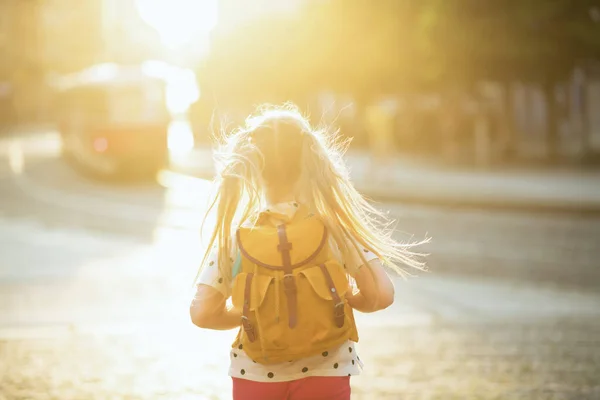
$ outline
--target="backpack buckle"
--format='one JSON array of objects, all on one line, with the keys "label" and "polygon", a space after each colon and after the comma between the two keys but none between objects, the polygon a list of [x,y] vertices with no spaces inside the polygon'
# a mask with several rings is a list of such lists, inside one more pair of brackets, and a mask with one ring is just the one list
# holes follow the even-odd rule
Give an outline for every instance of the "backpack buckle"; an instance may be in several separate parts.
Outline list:
[{"label": "backpack buckle", "polygon": [[296,292],[296,286],[295,277],[291,274],[285,274],[283,280],[284,290],[286,293],[295,294]]},{"label": "backpack buckle", "polygon": [[334,307],[334,319],[337,327],[341,327],[344,325],[345,315],[345,303],[343,302],[338,302]]}]

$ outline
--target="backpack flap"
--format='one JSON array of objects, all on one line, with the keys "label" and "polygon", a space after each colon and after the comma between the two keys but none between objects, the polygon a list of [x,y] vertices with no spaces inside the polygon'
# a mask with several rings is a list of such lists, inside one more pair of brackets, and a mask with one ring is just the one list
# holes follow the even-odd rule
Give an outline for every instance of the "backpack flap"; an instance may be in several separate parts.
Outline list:
[{"label": "backpack flap", "polygon": [[[277,227],[272,227],[266,226],[253,228],[243,227],[239,228],[236,235],[237,242],[241,252],[244,257],[256,264],[279,268],[283,268],[281,254],[278,250],[280,240]],[[287,239],[292,245],[289,250],[290,262],[295,267],[303,263],[312,258],[322,250],[327,242],[327,232],[326,228],[320,220],[316,218],[310,218],[286,225],[286,231]]]},{"label": "backpack flap", "polygon": [[243,310],[244,302],[247,295],[248,285],[251,285],[249,296],[249,311],[254,311],[260,307],[266,296],[269,287],[274,278],[270,276],[262,275],[257,275],[250,273],[241,272],[235,277],[232,292],[232,303],[235,309]]},{"label": "backpack flap", "polygon": [[[321,265],[302,270],[299,274],[300,276],[304,276],[309,282],[311,286],[316,293],[320,297],[325,300],[333,300],[334,298],[327,276],[322,269]],[[334,287],[339,297],[343,299],[348,290],[349,282],[344,269],[336,261],[330,261],[324,264],[323,264],[327,272],[331,277]]]},{"label": "backpack flap", "polygon": [[331,261],[311,268],[307,268],[299,273],[306,278],[312,288],[320,298],[331,301],[335,323],[338,328],[343,327],[346,317],[346,307],[345,294],[347,293],[349,284],[346,274],[342,267],[336,261]]}]

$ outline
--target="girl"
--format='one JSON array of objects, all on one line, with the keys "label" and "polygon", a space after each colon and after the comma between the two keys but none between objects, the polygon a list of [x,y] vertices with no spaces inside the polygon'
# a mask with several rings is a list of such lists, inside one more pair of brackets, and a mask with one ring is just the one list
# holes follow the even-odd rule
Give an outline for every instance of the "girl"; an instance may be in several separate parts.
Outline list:
[{"label": "girl", "polygon": [[[413,258],[419,254],[410,251],[411,244],[399,244],[392,238],[388,220],[357,192],[350,181],[342,156],[347,144],[325,130],[314,129],[295,107],[264,107],[242,127],[226,138],[218,176],[218,191],[209,211],[216,206],[216,223],[198,275],[196,293],[190,308],[192,323],[202,328],[224,330],[239,328],[240,332],[230,354],[234,399],[350,399],[350,376],[359,374],[363,366],[353,344],[358,340],[351,311],[372,312],[384,309],[393,303],[394,287],[383,266],[405,275],[399,264],[423,270],[425,266]],[[304,271],[305,280],[287,271],[259,273],[257,265],[243,261],[249,258],[258,264],[240,242],[242,235],[235,235],[238,228],[255,232],[266,226],[281,226],[311,219],[319,220],[318,224],[308,225],[319,231],[291,244],[284,232],[277,247],[284,261],[294,250],[298,255],[306,241],[318,242],[322,231],[326,249],[320,253],[337,261],[319,264],[326,278]],[[308,335],[300,346],[305,356],[270,363],[264,349],[275,344],[261,324],[268,319],[288,329],[284,315],[289,317],[290,332],[299,332],[311,323],[307,318],[318,318],[319,301],[311,305],[300,297],[303,281],[315,286],[328,284],[322,298],[341,300],[336,306],[336,325],[347,334],[337,336],[330,347],[324,347]],[[294,275],[291,286],[272,282],[275,276],[287,278]],[[260,308],[254,308],[257,319],[251,322],[247,316],[253,308],[258,295]],[[329,309],[322,321],[313,326],[326,326],[332,319]],[[270,354],[276,360],[289,349],[281,347]],[[336,265],[343,266],[342,276],[351,280],[338,280]],[[352,282],[351,289],[341,288],[339,282]],[[276,310],[266,309],[273,298]],[[232,295],[233,287],[233,307],[226,302]],[[274,286],[275,295],[264,294]],[[251,352],[251,346],[263,350]]]}]

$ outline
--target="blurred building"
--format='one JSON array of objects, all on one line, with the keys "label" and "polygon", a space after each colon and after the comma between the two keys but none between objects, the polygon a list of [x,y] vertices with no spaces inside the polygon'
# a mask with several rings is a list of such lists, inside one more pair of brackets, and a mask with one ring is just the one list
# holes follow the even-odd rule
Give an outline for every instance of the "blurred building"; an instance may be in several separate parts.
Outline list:
[{"label": "blurred building", "polygon": [[31,117],[36,117],[36,87],[39,81],[43,79],[42,65],[38,56],[40,49],[40,32],[38,23],[39,13],[38,0],[2,0],[0,4],[0,62],[0,124],[13,123]]},{"label": "blurred building", "polygon": [[101,60],[104,43],[102,33],[103,0],[87,0],[83,2],[71,0],[47,0],[40,3],[40,29],[42,33],[42,50],[40,54],[46,72],[66,73],[83,68]]},{"label": "blurred building", "polygon": [[45,122],[52,119],[50,92],[46,79],[54,74],[61,74],[80,70],[96,63],[110,61],[122,63],[131,63],[162,56],[157,32],[141,20],[134,0],[1,0],[0,5],[0,99],[0,124],[29,123]]},{"label": "blurred building", "polygon": [[[138,63],[148,59],[161,59],[167,61],[185,63],[191,61],[176,54],[163,45],[159,32],[141,17],[139,6],[140,0],[88,0],[84,2],[76,0],[46,0],[43,4],[44,57],[48,70],[63,72],[77,70],[99,62]],[[191,42],[184,52],[194,56],[195,43]]]},{"label": "blurred building", "polygon": [[0,64],[0,79],[7,79],[14,78],[16,74],[22,74],[26,72],[25,70],[32,70],[36,68],[36,58],[39,45],[38,27],[36,23],[37,3],[35,0],[3,0],[0,4],[0,56],[2,60]]},{"label": "blurred building", "polygon": [[147,24],[141,17],[137,7],[137,0],[103,0],[101,25],[100,30],[103,42],[102,56],[105,61],[124,63],[137,63],[153,58],[166,59],[165,50],[160,46],[160,39],[157,31]]},{"label": "blurred building", "polygon": [[161,55],[156,51],[157,33],[141,19],[136,9],[136,0],[87,0],[83,2],[75,0],[46,0],[43,4],[42,13],[44,38],[43,43],[43,57],[47,70],[62,73],[81,69],[93,64],[101,62],[135,63]]},{"label": "blurred building", "polygon": [[45,122],[50,118],[51,111],[49,107],[50,100],[46,80],[49,73],[70,71],[94,62],[102,43],[99,33],[98,24],[102,1],[98,0],[77,1],[71,0],[2,0],[0,4],[0,88],[0,118],[7,124],[21,124]]}]

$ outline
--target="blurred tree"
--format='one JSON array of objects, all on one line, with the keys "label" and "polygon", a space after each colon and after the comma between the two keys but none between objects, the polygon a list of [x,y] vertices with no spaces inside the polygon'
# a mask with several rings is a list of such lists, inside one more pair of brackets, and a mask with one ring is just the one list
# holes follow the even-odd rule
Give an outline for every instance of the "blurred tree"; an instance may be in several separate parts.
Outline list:
[{"label": "blurred tree", "polygon": [[435,24],[421,24],[419,35],[434,43],[433,47],[425,50],[445,64],[444,70],[451,74],[460,75],[459,68],[473,79],[489,78],[502,79],[539,80],[542,75],[558,77],[567,75],[577,63],[587,57],[596,57],[600,55],[600,26],[590,15],[595,5],[600,5],[600,0],[497,0],[493,2],[484,2],[476,0],[456,0],[452,1],[422,0],[420,14],[434,13],[439,16]]},{"label": "blurred tree", "polygon": [[546,94],[549,114],[549,139],[554,149],[557,136],[554,92],[556,84],[566,78],[573,68],[588,59],[600,57],[600,0],[377,0],[324,0],[310,2],[296,15],[269,17],[252,20],[234,30],[222,32],[217,29],[213,37],[211,55],[199,72],[200,82],[214,96],[232,98],[228,101],[258,103],[264,101],[296,100],[322,89],[328,89],[353,95],[359,106],[375,96],[428,87],[468,90],[477,82],[488,79],[502,82],[523,81],[535,82],[543,86]]},{"label": "blurred tree", "polygon": [[269,86],[309,89],[316,87],[356,91],[390,91],[416,83],[466,82],[482,79],[542,81],[546,76],[552,79],[563,77],[582,59],[600,56],[600,23],[591,13],[600,0],[497,0],[493,2],[473,0],[380,0],[375,3],[368,0],[329,0],[308,2],[299,15],[271,17],[253,20],[235,30],[216,35],[212,44],[212,53],[206,73],[212,68],[220,75],[238,80],[245,85],[260,84],[261,90],[269,91]]},{"label": "blurred tree", "polygon": [[397,5],[410,4],[388,0],[381,0],[374,8],[371,2],[364,0],[349,1],[332,0],[311,2],[298,15],[283,17],[257,19],[233,31],[216,32],[212,42],[211,57],[199,72],[213,85],[217,83],[253,93],[258,92],[269,93],[274,91],[280,94],[305,92],[322,88],[354,92],[365,90],[392,90],[397,80],[390,81],[390,77],[401,74],[407,63],[401,62],[406,53],[406,46],[401,46],[399,41],[406,28],[394,15],[406,15],[397,11]]},{"label": "blurred tree", "polygon": [[[427,46],[421,46],[420,50],[428,53],[431,63],[442,67],[437,75],[438,83],[460,82],[468,86],[482,79],[490,79],[507,83],[518,81],[534,82],[542,87],[545,94],[547,107],[547,132],[548,146],[552,156],[558,152],[558,114],[555,91],[558,83],[566,80],[575,68],[590,59],[597,59],[600,55],[600,0],[499,0],[492,2],[469,0],[442,1],[423,0],[419,14],[429,23],[433,18],[426,15],[433,14],[443,16],[434,23],[420,24],[417,36]],[[512,109],[508,103],[506,109]]]}]

